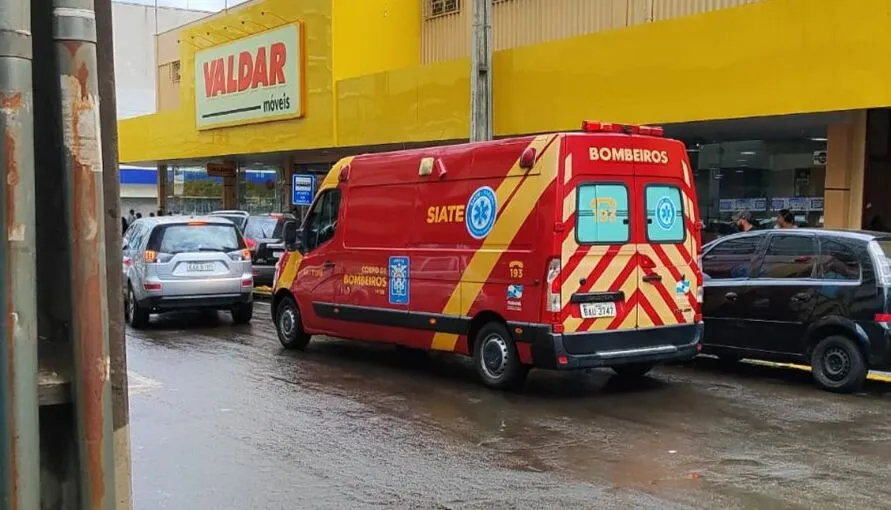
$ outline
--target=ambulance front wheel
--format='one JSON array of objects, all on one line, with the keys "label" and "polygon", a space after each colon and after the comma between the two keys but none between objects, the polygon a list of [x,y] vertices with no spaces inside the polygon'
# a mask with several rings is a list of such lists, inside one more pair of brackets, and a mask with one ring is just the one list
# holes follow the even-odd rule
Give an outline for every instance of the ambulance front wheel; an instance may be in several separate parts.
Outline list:
[{"label": "ambulance front wheel", "polygon": [[514,389],[522,385],[528,373],[528,368],[521,363],[514,341],[507,328],[499,322],[490,322],[482,327],[476,335],[474,345],[474,364],[478,373],[482,380],[487,386],[498,389]]},{"label": "ambulance front wheel", "polygon": [[292,297],[286,296],[280,302],[276,311],[276,318],[275,322],[278,338],[283,347],[294,350],[301,350],[305,348],[310,340],[310,336],[303,329],[298,307]]}]

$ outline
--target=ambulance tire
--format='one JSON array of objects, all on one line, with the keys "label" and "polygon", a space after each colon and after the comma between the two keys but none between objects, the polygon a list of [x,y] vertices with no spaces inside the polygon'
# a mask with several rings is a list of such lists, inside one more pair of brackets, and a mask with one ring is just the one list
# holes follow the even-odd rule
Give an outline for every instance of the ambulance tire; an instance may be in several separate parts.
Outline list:
[{"label": "ambulance tire", "polygon": [[287,296],[282,299],[277,308],[275,318],[275,324],[278,338],[283,347],[290,350],[304,350],[310,340],[311,336],[304,331],[298,307],[292,297]]},{"label": "ambulance tire", "polygon": [[517,349],[512,337],[505,325],[499,322],[489,322],[479,329],[475,337],[473,359],[477,372],[485,385],[492,388],[510,390],[519,388],[524,382],[528,373],[528,367],[521,363]]}]

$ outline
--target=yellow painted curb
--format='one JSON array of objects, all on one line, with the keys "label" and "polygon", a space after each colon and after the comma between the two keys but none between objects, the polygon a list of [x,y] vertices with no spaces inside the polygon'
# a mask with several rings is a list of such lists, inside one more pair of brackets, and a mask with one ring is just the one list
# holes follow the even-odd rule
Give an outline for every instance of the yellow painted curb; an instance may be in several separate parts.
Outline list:
[{"label": "yellow painted curb", "polygon": [[[751,364],[771,367],[793,369],[810,372],[811,368],[807,366],[790,363],[783,363],[755,360],[750,360],[746,359],[745,362]],[[869,380],[878,382],[891,383],[891,375],[881,373],[869,372],[867,379]]]}]

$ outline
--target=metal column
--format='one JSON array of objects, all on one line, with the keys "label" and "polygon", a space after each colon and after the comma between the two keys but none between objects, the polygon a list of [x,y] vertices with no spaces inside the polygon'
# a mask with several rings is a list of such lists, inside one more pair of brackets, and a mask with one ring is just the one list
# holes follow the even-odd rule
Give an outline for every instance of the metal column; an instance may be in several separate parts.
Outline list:
[{"label": "metal column", "polygon": [[491,34],[492,0],[471,0],[473,4],[473,25],[471,63],[471,88],[470,141],[476,141],[491,140],[493,136],[492,105],[492,39]]},{"label": "metal column", "polygon": [[74,401],[76,406],[81,508],[96,510],[114,508],[115,503],[113,442],[106,267],[106,251],[100,119],[97,72],[96,24],[93,0],[53,0],[53,36],[55,43],[60,89],[62,128],[62,147],[65,165],[62,182],[65,190],[71,252],[71,280],[72,314],[71,335],[74,363]]},{"label": "metal column", "polygon": [[0,0],[0,155],[0,166],[2,170],[0,220],[5,227],[3,238],[0,242],[0,328],[0,431],[0,509],[36,509],[40,507],[40,487],[37,370],[38,366],[35,244],[35,183],[32,78],[32,54],[30,1]]}]

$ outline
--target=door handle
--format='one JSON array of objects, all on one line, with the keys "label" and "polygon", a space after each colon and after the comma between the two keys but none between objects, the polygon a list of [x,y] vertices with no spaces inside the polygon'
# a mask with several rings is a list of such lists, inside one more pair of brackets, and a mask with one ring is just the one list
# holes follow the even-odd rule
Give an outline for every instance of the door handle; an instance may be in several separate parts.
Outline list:
[{"label": "door handle", "polygon": [[799,293],[792,296],[792,300],[797,301],[807,301],[811,299],[811,295],[807,293]]},{"label": "door handle", "polygon": [[332,261],[326,261],[323,263],[323,267],[326,268],[333,268],[335,265],[336,264]]},{"label": "door handle", "polygon": [[730,292],[725,293],[725,299],[729,301],[734,301],[738,299],[738,294],[732,291]]},{"label": "door handle", "polygon": [[649,283],[658,282],[662,280],[662,276],[658,274],[649,274],[642,277],[642,281]]}]

